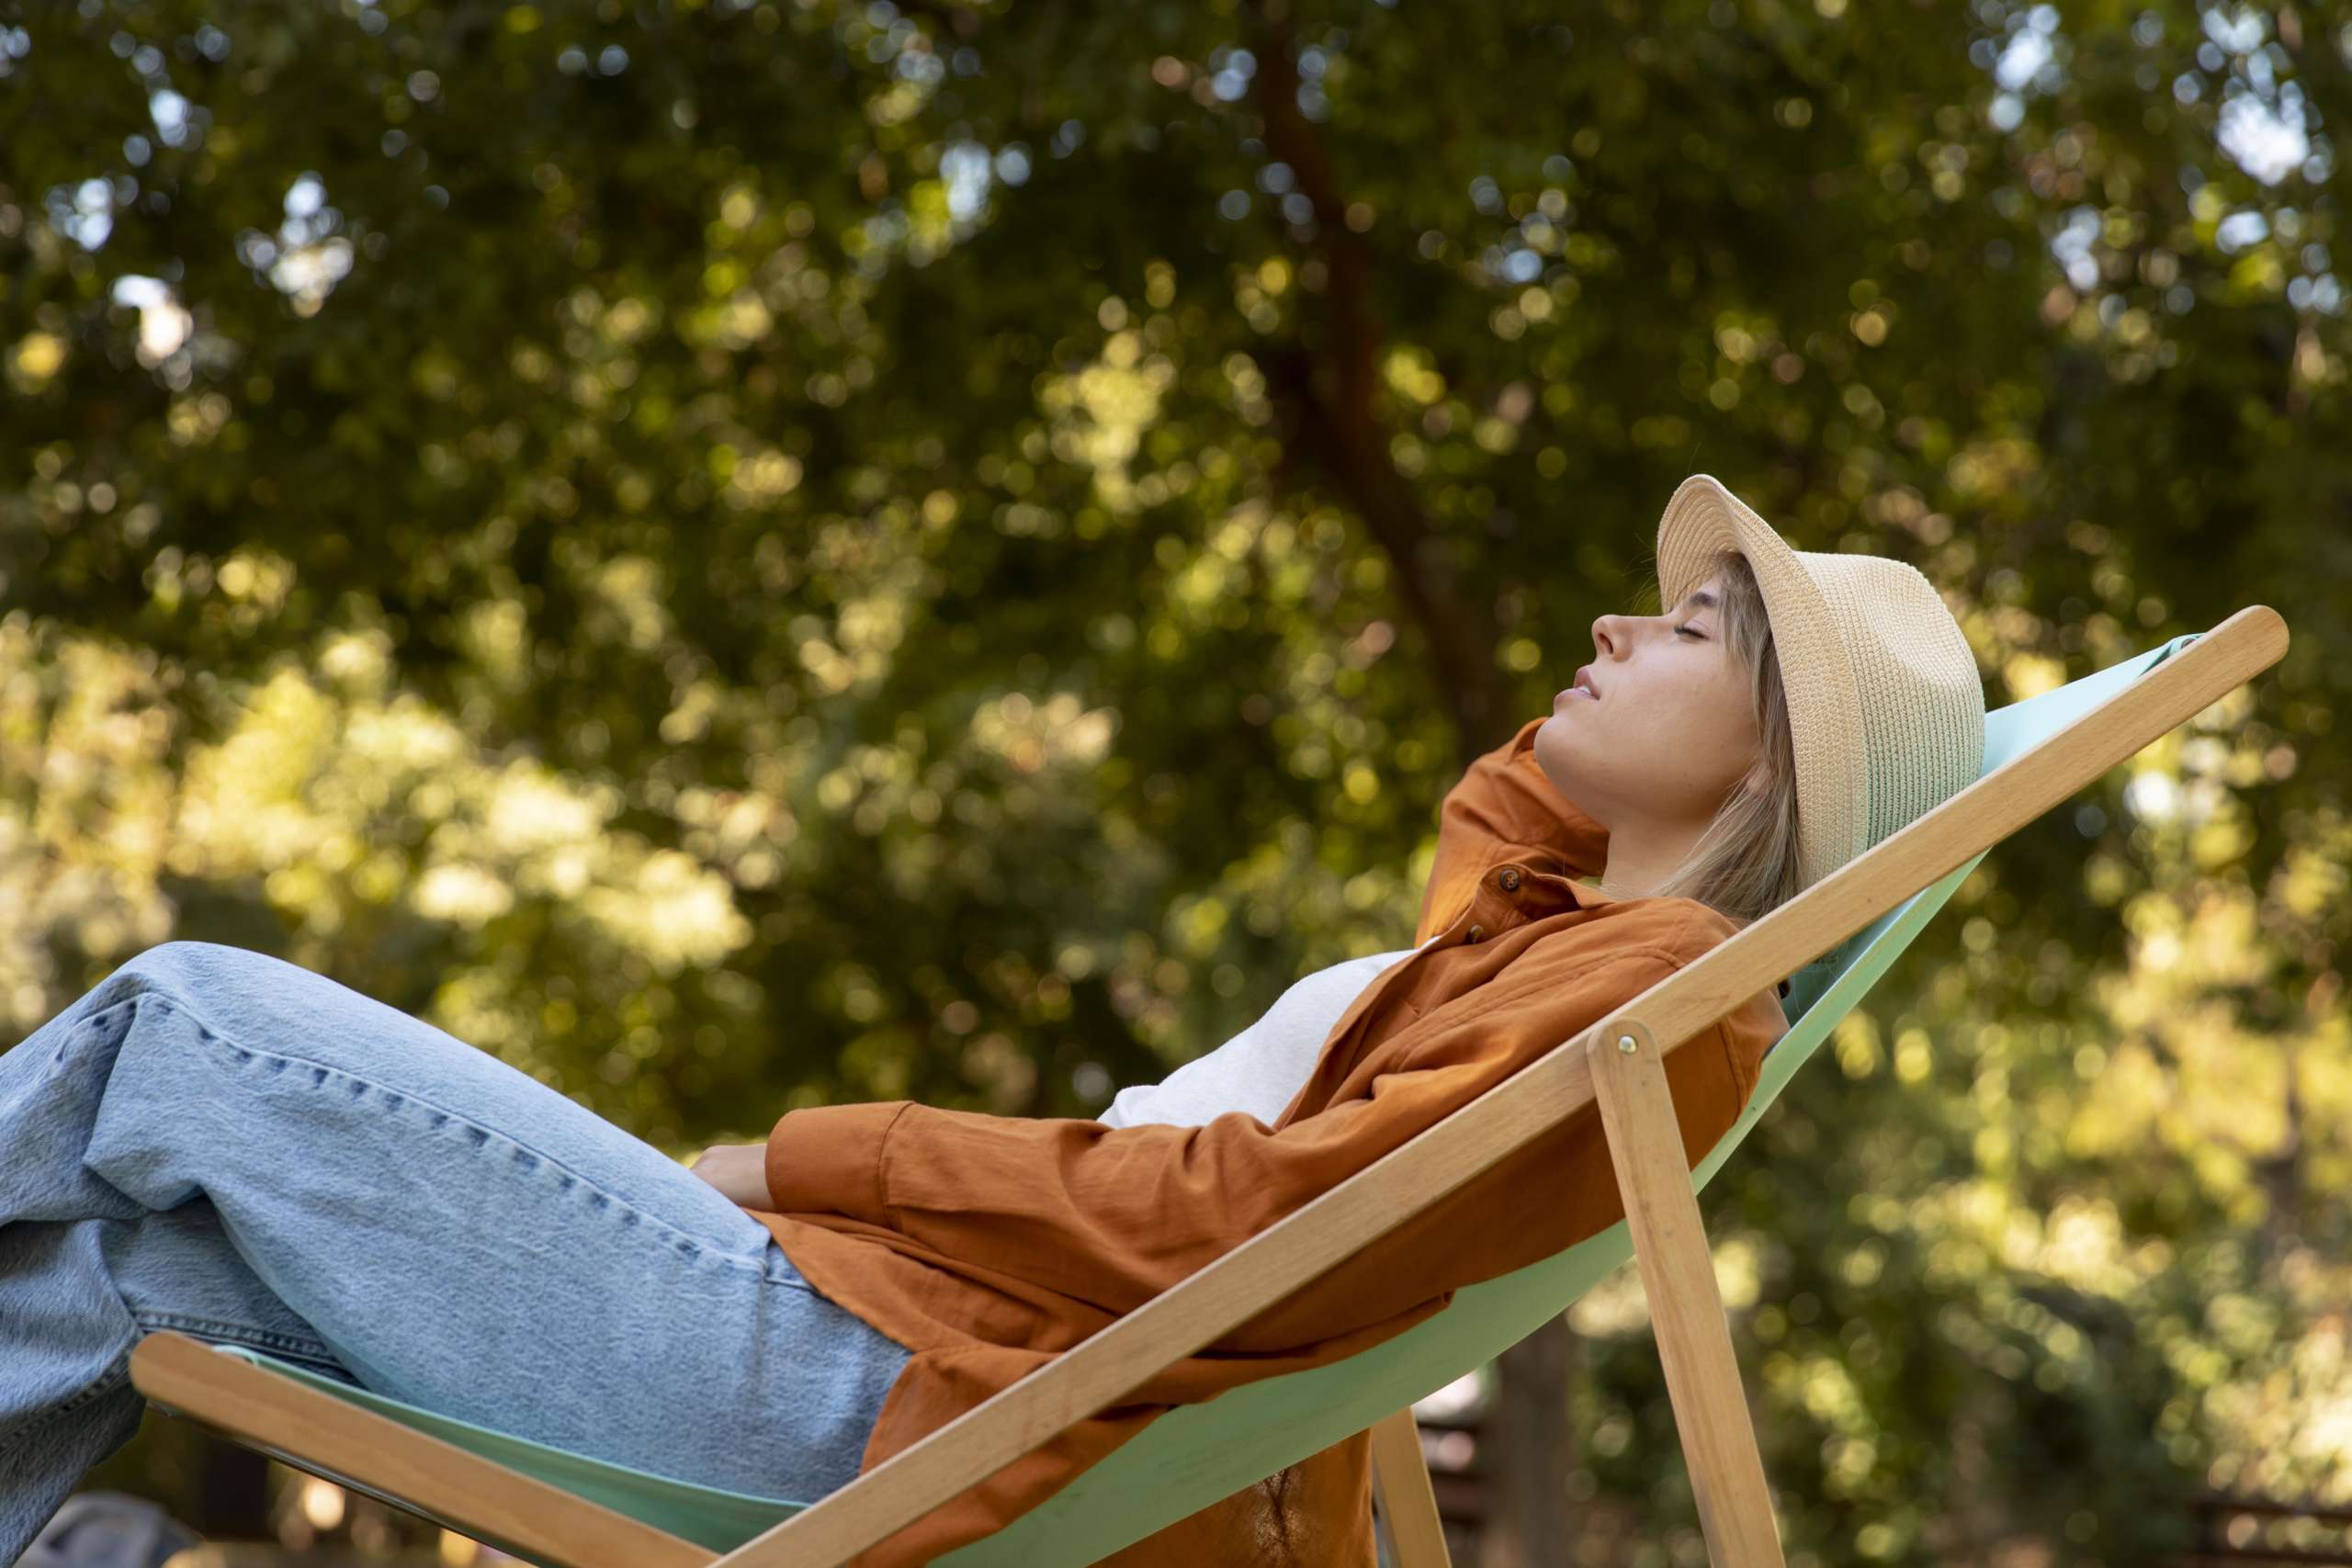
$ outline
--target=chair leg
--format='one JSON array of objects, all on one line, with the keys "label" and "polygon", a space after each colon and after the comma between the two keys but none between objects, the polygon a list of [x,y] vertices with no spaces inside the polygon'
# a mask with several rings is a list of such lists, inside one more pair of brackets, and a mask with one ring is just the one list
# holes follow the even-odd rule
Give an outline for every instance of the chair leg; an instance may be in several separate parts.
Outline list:
[{"label": "chair leg", "polygon": [[1392,1414],[1370,1428],[1374,1485],[1383,1517],[1386,1519],[1400,1568],[1450,1568],[1450,1559],[1416,1422],[1410,1406]]},{"label": "chair leg", "polygon": [[1637,1022],[1601,1031],[1589,1048],[1594,1087],[1624,1207],[1707,1547],[1714,1568],[1782,1568],[1784,1562],[1751,1416],[1742,1386],[1661,1054],[1650,1032]]}]

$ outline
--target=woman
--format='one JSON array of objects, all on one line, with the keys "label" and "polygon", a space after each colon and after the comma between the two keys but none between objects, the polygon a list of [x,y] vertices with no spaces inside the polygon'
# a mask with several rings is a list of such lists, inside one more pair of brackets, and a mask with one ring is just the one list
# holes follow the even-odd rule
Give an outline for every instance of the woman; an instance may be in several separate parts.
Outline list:
[{"label": "woman", "polygon": [[[126,1383],[128,1349],[155,1327],[252,1345],[395,1397],[628,1465],[745,1492],[805,1498],[836,1488],[1422,1131],[1975,778],[1982,753],[1983,696],[1965,640],[1924,577],[1889,559],[1797,553],[1712,479],[1681,485],[1659,528],[1660,615],[1597,621],[1594,664],[1448,795],[1417,946],[1311,976],[1228,1046],[1093,1120],[999,1118],[895,1102],[791,1111],[763,1144],[710,1149],[691,1172],[485,1053],[308,971],[240,950],[178,942],[141,953],[0,1060],[0,1561],[11,1561],[89,1466],[128,1440],[144,1404]],[[869,1562],[923,1562],[1035,1505],[1173,1404],[1353,1353],[1427,1317],[1459,1288],[1552,1254],[1623,1214],[1595,1112],[1535,1141],[1316,1281],[867,1553]],[[1371,1562],[1363,1441],[1355,1438],[1135,1546],[1118,1561]],[[1784,1018],[1768,991],[1667,1060],[1688,1156],[1694,1164],[1737,1115]]]}]

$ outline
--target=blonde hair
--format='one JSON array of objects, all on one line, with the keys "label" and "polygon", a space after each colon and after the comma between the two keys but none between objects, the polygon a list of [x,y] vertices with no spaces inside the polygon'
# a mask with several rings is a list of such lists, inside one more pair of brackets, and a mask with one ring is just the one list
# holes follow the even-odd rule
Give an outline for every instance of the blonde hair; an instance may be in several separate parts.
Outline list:
[{"label": "blonde hair", "polygon": [[1734,787],[1696,845],[1653,895],[1692,898],[1723,913],[1738,928],[1765,914],[1802,890],[1798,831],[1798,780],[1785,693],[1766,606],[1753,572],[1743,555],[1724,550],[1712,560],[1722,588],[1719,619],[1730,655],[1747,669],[1759,740],[1758,756],[1747,775]]}]

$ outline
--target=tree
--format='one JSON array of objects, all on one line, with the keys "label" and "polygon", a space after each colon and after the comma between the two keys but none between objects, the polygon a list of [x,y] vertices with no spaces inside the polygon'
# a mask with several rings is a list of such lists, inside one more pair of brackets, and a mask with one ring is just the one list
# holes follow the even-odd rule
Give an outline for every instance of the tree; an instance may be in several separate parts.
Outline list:
[{"label": "tree", "polygon": [[[2333,719],[2346,603],[2345,345],[2331,118],[2347,113],[2347,35],[2296,10],[1796,5],[1061,6],[769,3],[202,7],[89,1],[22,17],[0,48],[0,637],[6,639],[7,1005],[23,1033],[147,942],[230,931],[440,1022],[666,1148],[757,1136],[791,1104],[899,1095],[1009,1112],[1079,1114],[1228,1036],[1301,972],[1408,936],[1442,790],[1586,657],[1589,618],[1641,598],[1658,508],[1685,472],[1716,473],[1799,546],[1911,559],[1951,597],[1999,705],[2261,601],[2287,616],[2296,645],[2272,677],[2004,848],[1783,1106],[1709,1198],[1718,1244],[1756,1275],[1739,1314],[1792,1546],[1828,1561],[1928,1562],[1954,1542],[2029,1535],[2098,1560],[2152,1547],[2183,1472],[2318,1486],[2335,1461],[2279,1446],[2320,1395],[2256,1393],[2311,1371],[2347,1239],[2340,968],[2346,845]],[[1690,1516],[1645,1342],[1600,1337],[1576,1391],[1513,1385],[1539,1416],[1577,1420],[1583,1480]]]}]

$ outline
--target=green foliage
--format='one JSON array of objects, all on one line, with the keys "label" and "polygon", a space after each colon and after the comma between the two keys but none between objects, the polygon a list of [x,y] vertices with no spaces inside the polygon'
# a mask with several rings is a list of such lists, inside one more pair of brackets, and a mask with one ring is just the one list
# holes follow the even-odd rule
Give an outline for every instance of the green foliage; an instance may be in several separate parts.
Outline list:
[{"label": "green foliage", "polygon": [[[1589,654],[1589,619],[1640,598],[1662,502],[1688,471],[1722,477],[1801,547],[1913,560],[1962,615],[1997,705],[2261,602],[2294,631],[2282,666],[2000,850],[1710,1193],[1714,1235],[1752,1273],[1740,1318],[1794,1562],[2138,1562],[2172,1545],[2195,1484],[2345,1492],[2352,1064],[2340,998],[2351,832],[2341,791],[2352,496],[2335,127],[2352,116],[2352,35],[2324,9],[1792,4],[1069,6],[729,4],[83,4],[0,28],[0,998],[22,1034],[145,944],[191,935],[279,951],[480,1043],[665,1148],[756,1137],[790,1105],[895,1095],[1017,1113],[1080,1114],[1227,1037],[1306,969],[1409,942],[1442,792]],[[1586,1315],[1602,1345],[1576,1408],[1593,1458],[1573,1484],[1690,1517],[1646,1335]]]}]

